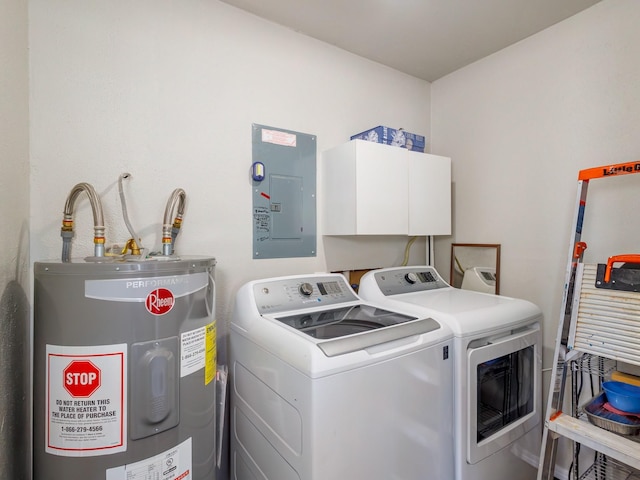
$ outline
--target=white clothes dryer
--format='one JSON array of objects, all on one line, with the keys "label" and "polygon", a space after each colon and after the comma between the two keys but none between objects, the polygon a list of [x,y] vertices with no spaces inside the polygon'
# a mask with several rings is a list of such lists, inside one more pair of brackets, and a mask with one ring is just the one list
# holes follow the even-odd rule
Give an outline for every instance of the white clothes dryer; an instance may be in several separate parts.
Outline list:
[{"label": "white clothes dryer", "polygon": [[541,433],[541,346],[540,323],[542,318],[540,309],[529,301],[453,288],[444,281],[432,266],[383,268],[363,275],[358,291],[361,298],[367,301],[376,302],[386,308],[405,308],[415,315],[431,317],[450,327],[454,333],[455,382],[454,386],[455,450],[455,479],[460,480],[521,480],[527,478],[524,472],[529,471],[535,476],[535,471],[524,464],[537,465]]},{"label": "white clothes dryer", "polygon": [[341,274],[314,274],[251,281],[238,290],[230,327],[231,423],[231,479],[236,480],[422,480],[426,478],[445,480],[453,479],[453,360],[450,355],[454,340],[451,329],[428,316],[406,314],[402,308],[390,309],[360,300]]}]

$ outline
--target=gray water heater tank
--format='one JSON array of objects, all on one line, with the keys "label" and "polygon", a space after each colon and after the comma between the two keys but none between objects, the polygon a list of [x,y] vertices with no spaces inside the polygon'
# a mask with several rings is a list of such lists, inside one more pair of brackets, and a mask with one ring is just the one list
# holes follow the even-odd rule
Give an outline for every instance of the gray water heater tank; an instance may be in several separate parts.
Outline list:
[{"label": "gray water heater tank", "polygon": [[215,479],[216,345],[214,258],[184,257],[180,259],[162,259],[147,261],[124,261],[105,258],[103,262],[37,262],[34,267],[34,478],[38,480],[129,480],[134,479],[211,480]]}]

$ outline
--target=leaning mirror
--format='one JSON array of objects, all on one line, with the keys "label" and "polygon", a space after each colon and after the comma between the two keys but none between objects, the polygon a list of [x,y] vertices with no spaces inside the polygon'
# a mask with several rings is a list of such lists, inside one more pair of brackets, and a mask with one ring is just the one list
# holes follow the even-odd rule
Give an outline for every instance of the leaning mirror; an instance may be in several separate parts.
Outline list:
[{"label": "leaning mirror", "polygon": [[450,283],[453,287],[495,294],[499,294],[500,274],[500,244],[479,244],[453,243],[451,249]]}]

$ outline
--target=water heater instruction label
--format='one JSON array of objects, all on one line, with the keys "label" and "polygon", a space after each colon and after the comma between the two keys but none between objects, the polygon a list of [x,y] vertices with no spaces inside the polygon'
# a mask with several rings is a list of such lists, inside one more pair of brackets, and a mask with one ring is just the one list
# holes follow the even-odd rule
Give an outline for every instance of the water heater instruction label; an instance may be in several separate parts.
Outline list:
[{"label": "water heater instruction label", "polygon": [[66,346],[46,345],[46,412],[45,449],[47,453],[62,456],[98,456],[126,451],[126,428],[127,344],[94,346]]},{"label": "water heater instruction label", "polygon": [[180,373],[181,377],[189,375],[205,367],[205,384],[209,384],[215,376],[216,364],[216,325],[215,321],[207,325],[181,334],[181,352]]},{"label": "water heater instruction label", "polygon": [[175,447],[153,457],[134,463],[106,470],[106,480],[188,480],[192,479],[192,440],[189,438]]}]

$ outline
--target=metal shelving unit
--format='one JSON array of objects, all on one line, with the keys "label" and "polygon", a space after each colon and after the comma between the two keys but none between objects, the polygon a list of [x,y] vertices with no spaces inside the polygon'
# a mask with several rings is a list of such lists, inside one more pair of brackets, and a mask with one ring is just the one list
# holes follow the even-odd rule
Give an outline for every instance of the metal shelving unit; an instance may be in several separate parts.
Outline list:
[{"label": "metal shelving unit", "polygon": [[599,453],[598,452],[595,462],[578,478],[581,480],[600,480],[604,479],[611,480],[640,480],[640,474],[626,465],[611,459]]},{"label": "metal shelving unit", "polygon": [[[584,264],[582,260],[586,244],[581,240],[588,185],[591,180],[640,173],[640,161],[592,168],[580,171],[578,177],[578,191],[573,224],[575,228],[570,241],[563,300],[556,341],[555,356],[543,435],[538,480],[554,480],[558,438],[566,438],[572,442],[573,452],[572,479],[615,480],[619,479],[640,480],[640,438],[635,431],[633,435],[625,434],[615,424],[598,421],[599,426],[591,421],[579,402],[587,380],[593,396],[600,393],[602,382],[609,379],[618,362],[640,365],[640,270],[637,270],[637,289],[633,279],[630,289],[628,280],[629,270],[613,268],[615,263],[624,262],[640,263],[640,255],[611,256],[606,265]],[[580,475],[579,452],[582,445],[596,451],[593,463]],[[565,413],[562,409],[568,381],[571,387],[570,411]]]}]

